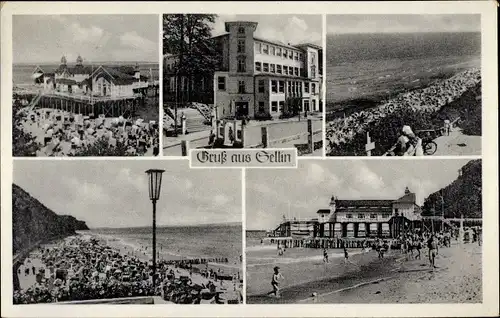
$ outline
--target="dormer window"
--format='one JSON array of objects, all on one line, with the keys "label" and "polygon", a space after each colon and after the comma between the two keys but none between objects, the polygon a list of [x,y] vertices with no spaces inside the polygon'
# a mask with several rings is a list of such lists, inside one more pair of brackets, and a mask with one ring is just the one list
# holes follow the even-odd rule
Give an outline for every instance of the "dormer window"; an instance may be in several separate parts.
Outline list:
[{"label": "dormer window", "polygon": [[244,36],[245,32],[245,28],[243,27],[239,27],[238,30],[238,34],[243,34]]}]

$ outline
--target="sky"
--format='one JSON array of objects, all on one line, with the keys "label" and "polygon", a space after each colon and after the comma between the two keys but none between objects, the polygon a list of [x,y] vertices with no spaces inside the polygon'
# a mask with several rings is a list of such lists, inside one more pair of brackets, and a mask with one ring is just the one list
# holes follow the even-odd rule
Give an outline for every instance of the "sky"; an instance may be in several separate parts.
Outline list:
[{"label": "sky", "polygon": [[68,63],[74,63],[79,53],[86,62],[96,61],[110,61],[114,62],[129,61],[158,62],[159,56],[159,17],[155,15],[14,15],[13,20],[13,63],[59,63],[62,56],[66,55]]},{"label": "sky", "polygon": [[213,35],[215,36],[226,33],[224,23],[234,21],[250,21],[258,23],[255,36],[265,39],[279,41],[283,43],[289,43],[293,45],[304,43],[312,43],[318,45],[322,45],[322,15],[219,15],[213,27]]},{"label": "sky", "polygon": [[327,34],[356,33],[384,33],[417,32],[481,32],[480,15],[466,14],[433,15],[429,14],[423,15],[412,14],[400,15],[367,15],[327,15]]},{"label": "sky", "polygon": [[288,218],[316,218],[317,209],[329,208],[330,199],[333,195],[340,199],[386,199],[395,200],[404,195],[405,187],[415,193],[417,198],[417,204],[422,205],[425,198],[430,194],[435,192],[448,185],[458,177],[458,170],[470,160],[456,159],[452,160],[399,160],[395,161],[379,160],[300,160],[297,170],[284,169],[268,170],[249,169],[246,173],[246,229],[251,230],[272,230],[280,223],[284,215]]},{"label": "sky", "polygon": [[157,206],[157,226],[206,224],[242,222],[241,195],[241,171],[232,169],[189,169],[189,162],[185,160],[172,161],[142,160],[92,160],[84,161],[76,160],[27,161],[20,160],[14,162],[13,182],[22,188],[55,213],[71,215],[87,223],[90,228],[103,227],[121,227],[150,226],[152,219],[152,204],[149,198],[146,170],[154,168],[164,169],[161,193]]}]

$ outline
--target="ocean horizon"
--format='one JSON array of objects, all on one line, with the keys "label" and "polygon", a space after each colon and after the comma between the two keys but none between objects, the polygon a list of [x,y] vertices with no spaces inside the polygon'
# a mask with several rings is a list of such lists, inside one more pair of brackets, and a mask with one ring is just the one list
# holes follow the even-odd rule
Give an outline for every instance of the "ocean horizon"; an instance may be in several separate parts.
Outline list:
[{"label": "ocean horizon", "polygon": [[[228,265],[235,267],[240,267],[240,255],[242,255],[242,223],[232,223],[230,224],[218,224],[183,226],[158,226],[156,231],[157,241],[157,250],[162,258],[169,259],[217,258],[228,258]],[[87,231],[83,231],[110,240],[117,241],[122,245],[128,246],[136,250],[142,250],[151,245],[151,226],[142,226],[140,227],[104,228],[92,228]]]},{"label": "ocean horizon", "polygon": [[[12,74],[12,78],[14,85],[24,85],[33,83],[31,76],[37,66],[41,67],[44,71],[51,72],[55,71],[59,66],[61,62],[48,62],[46,63],[13,63]],[[89,63],[84,62],[84,65],[97,67],[101,65],[110,66],[127,66],[125,65],[133,66],[137,63],[142,76],[149,76],[149,70],[151,69],[155,81],[159,79],[159,62],[134,62],[124,61],[102,62],[95,62]],[[68,63],[68,66],[74,66],[74,63]]]},{"label": "ocean horizon", "polygon": [[481,49],[481,32],[436,32],[434,33],[373,33],[351,34],[327,34],[326,49],[326,63],[327,109],[333,104],[357,99],[376,100],[383,99],[391,95],[405,90],[421,87],[438,78],[448,77],[462,70],[480,67]]}]

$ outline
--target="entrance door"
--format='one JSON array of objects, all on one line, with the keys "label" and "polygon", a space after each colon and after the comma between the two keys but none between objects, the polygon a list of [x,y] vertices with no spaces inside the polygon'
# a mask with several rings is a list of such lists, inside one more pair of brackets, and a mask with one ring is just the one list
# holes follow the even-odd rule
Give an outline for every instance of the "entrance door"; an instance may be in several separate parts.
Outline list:
[{"label": "entrance door", "polygon": [[241,118],[244,116],[248,116],[249,112],[248,106],[248,102],[235,102],[235,114],[236,118]]}]

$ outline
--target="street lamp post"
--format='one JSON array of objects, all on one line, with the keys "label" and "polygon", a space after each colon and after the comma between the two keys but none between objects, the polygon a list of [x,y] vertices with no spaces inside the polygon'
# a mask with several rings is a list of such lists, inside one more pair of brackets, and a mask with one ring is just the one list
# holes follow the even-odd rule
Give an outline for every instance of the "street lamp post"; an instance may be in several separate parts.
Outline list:
[{"label": "street lamp post", "polygon": [[153,256],[153,275],[152,277],[153,291],[155,294],[156,288],[156,203],[160,196],[161,183],[162,179],[162,173],[166,170],[154,169],[150,169],[146,171],[148,178],[149,197],[152,202],[153,206],[153,224],[152,222],[153,227],[152,232],[153,230],[153,252],[152,250]]}]

